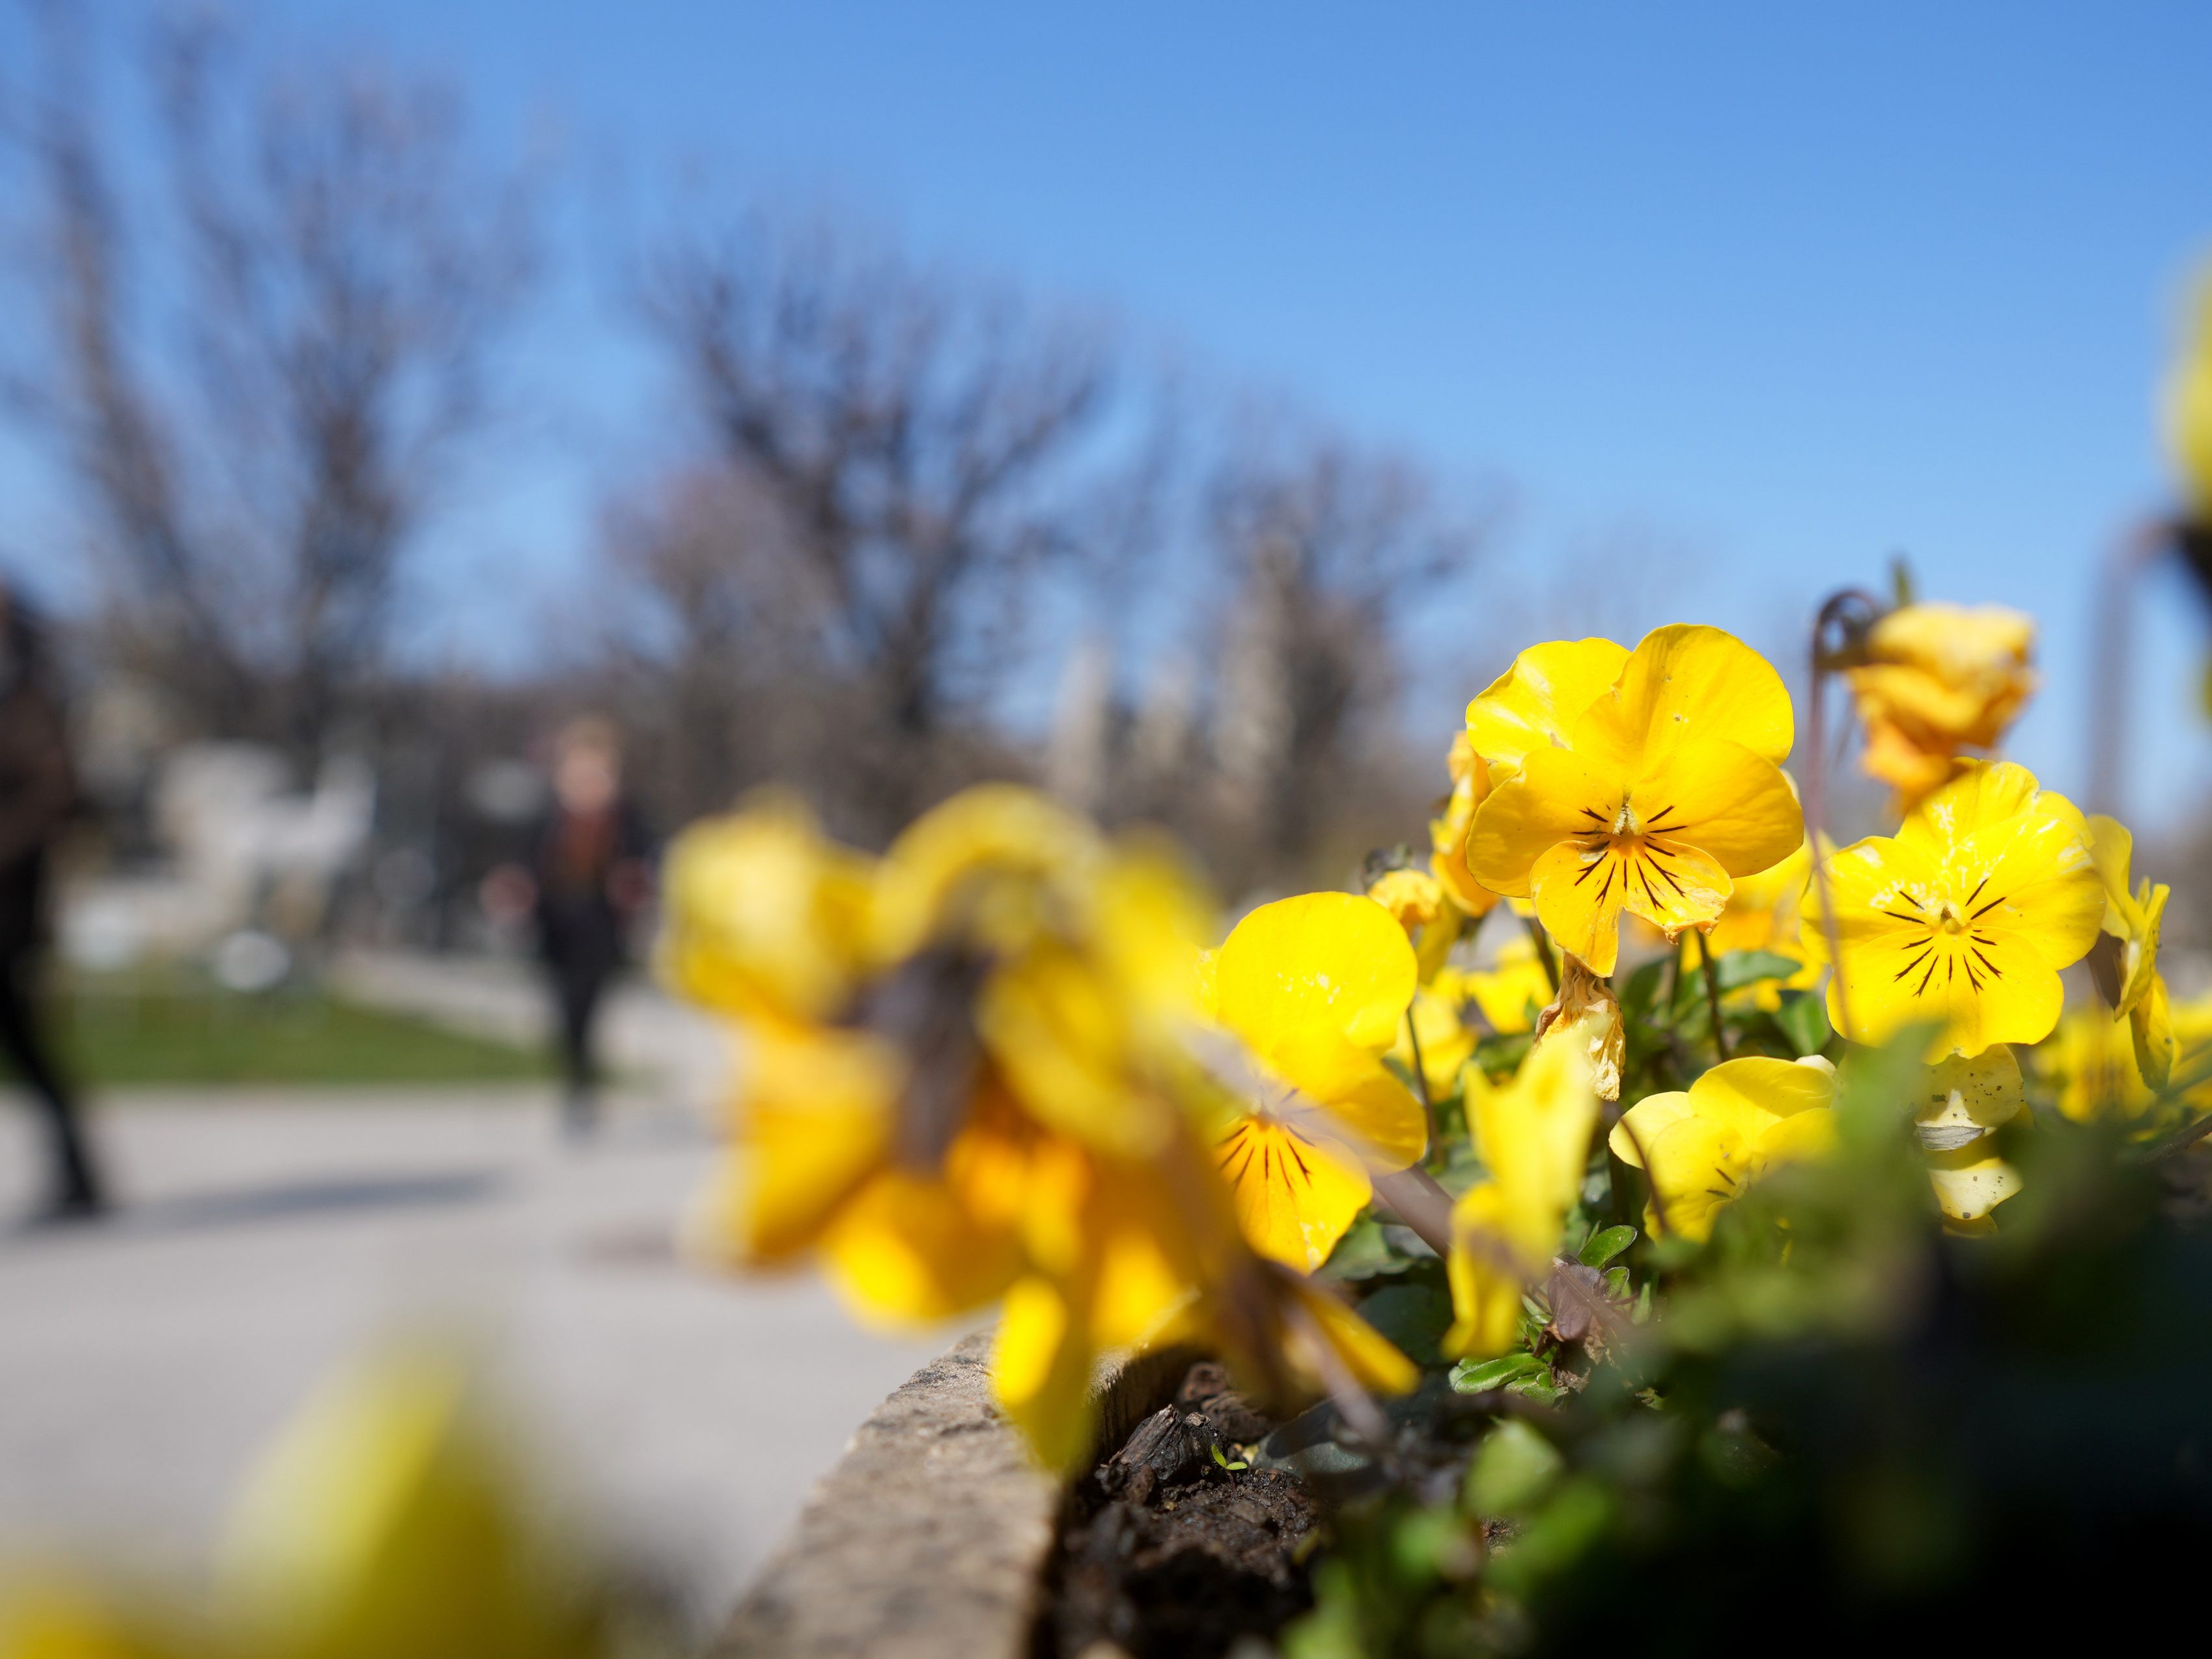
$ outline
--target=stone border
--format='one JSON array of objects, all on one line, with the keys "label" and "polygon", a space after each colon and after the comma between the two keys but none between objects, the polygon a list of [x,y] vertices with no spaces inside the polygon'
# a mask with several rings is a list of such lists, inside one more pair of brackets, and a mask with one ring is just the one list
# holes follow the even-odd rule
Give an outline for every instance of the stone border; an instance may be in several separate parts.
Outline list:
[{"label": "stone border", "polygon": [[[757,1578],[711,1651],[714,1659],[1027,1659],[1062,1498],[1060,1484],[1031,1462],[1018,1433],[992,1402],[988,1375],[991,1331],[969,1335],[901,1385],[859,1429],[839,1462],[819,1484],[795,1528]],[[1101,1411],[1100,1443],[1118,1446],[1135,1424],[1165,1401],[1192,1355],[1175,1351],[1103,1363],[1094,1384]]]}]

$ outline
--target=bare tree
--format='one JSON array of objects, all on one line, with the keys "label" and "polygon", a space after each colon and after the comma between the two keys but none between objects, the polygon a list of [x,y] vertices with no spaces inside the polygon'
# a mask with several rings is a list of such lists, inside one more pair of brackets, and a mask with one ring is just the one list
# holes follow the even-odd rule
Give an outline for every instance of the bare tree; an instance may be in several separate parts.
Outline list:
[{"label": "bare tree", "polygon": [[167,693],[187,729],[270,739],[310,755],[359,709],[384,664],[402,557],[486,410],[489,355],[531,268],[526,192],[474,165],[453,96],[357,70],[280,73],[257,64],[229,35],[202,21],[157,30],[148,70],[163,165],[125,191],[97,118],[78,13],[55,3],[39,8],[46,55],[20,125],[44,209],[29,274],[52,319],[51,353],[30,412],[76,475],[106,595],[103,622],[112,647]]},{"label": "bare tree", "polygon": [[1231,579],[1215,690],[1213,782],[1223,817],[1246,846],[1216,856],[1258,875],[1288,873],[1310,865],[1316,854],[1351,851],[1323,843],[1389,821],[1389,809],[1408,805],[1398,761],[1401,620],[1474,559],[1486,541],[1490,515],[1448,512],[1428,477],[1411,462],[1392,454],[1364,453],[1329,434],[1270,434],[1248,427],[1216,465],[1206,489],[1211,558]]},{"label": "bare tree", "polygon": [[750,648],[771,651],[774,672],[837,688],[836,776],[851,793],[840,807],[860,834],[884,835],[950,782],[947,758],[973,731],[1022,647],[1024,608],[1043,573],[1067,573],[1087,552],[1085,477],[1109,451],[1116,376],[1109,343],[1098,328],[1041,317],[1016,298],[937,278],[898,256],[861,248],[849,238],[754,217],[718,241],[686,241],[663,251],[646,283],[647,313],[690,394],[709,423],[723,465],[767,514],[726,544],[746,600],[763,622]]}]

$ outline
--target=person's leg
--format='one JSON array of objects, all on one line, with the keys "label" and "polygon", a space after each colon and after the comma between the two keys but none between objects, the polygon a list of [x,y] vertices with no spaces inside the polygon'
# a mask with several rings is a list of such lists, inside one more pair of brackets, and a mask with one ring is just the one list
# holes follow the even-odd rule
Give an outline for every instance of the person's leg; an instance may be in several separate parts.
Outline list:
[{"label": "person's leg", "polygon": [[39,1027],[29,963],[21,958],[0,964],[0,1045],[44,1109],[47,1120],[53,1173],[52,1209],[58,1214],[89,1214],[103,1207],[102,1192],[80,1125],[72,1091],[52,1060]]},{"label": "person's leg", "polygon": [[593,1029],[605,978],[590,962],[572,962],[564,965],[559,977],[563,1065],[566,1085],[563,1109],[565,1128],[574,1135],[587,1134],[596,1123],[596,1077],[593,1050]]}]

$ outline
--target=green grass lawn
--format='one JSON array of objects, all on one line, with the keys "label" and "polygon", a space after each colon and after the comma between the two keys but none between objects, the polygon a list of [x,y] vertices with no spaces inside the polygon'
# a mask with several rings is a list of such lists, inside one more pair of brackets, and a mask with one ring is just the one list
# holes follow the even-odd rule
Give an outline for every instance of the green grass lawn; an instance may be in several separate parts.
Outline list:
[{"label": "green grass lawn", "polygon": [[58,976],[47,1000],[58,1045],[76,1077],[89,1087],[144,1085],[374,1085],[525,1081],[551,1075],[547,1055],[505,1043],[438,1027],[411,1017],[339,1000],[313,990],[285,990],[258,996],[230,993],[202,976],[174,973]]}]

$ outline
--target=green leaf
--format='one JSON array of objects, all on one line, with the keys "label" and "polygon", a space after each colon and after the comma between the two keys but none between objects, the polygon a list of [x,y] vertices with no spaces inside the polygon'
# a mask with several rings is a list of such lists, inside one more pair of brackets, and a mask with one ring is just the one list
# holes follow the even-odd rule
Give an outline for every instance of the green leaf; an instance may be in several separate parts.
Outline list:
[{"label": "green leaf", "polygon": [[1418,1365],[1431,1365],[1440,1362],[1439,1343],[1452,1322],[1453,1312],[1449,1295],[1431,1285],[1415,1283],[1396,1283],[1373,1292],[1359,1304],[1358,1311],[1366,1322]]},{"label": "green leaf", "polygon": [[1213,1461],[1226,1472],[1243,1472],[1249,1468],[1249,1462],[1242,1460],[1232,1461],[1226,1458],[1217,1444],[1210,1448]]},{"label": "green leaf", "polygon": [[1564,1455],[1535,1430],[1516,1418],[1502,1421],[1486,1438],[1471,1462],[1464,1491],[1465,1504],[1474,1514],[1486,1517],[1507,1517],[1526,1513],[1542,1500],[1565,1466]]},{"label": "green leaf", "polygon": [[1604,1275],[1604,1282],[1607,1294],[1617,1298],[1625,1298],[1629,1293],[1629,1271],[1625,1266],[1617,1266],[1607,1270]]},{"label": "green leaf", "polygon": [[1595,1232],[1584,1243],[1577,1254],[1577,1259],[1583,1265],[1601,1269],[1627,1249],[1638,1235],[1633,1225],[1620,1224]]},{"label": "green leaf", "polygon": [[1722,955],[1715,963],[1716,975],[1723,990],[1732,990],[1767,979],[1787,979],[1802,970],[1804,963],[1778,953],[1758,951],[1738,951]]},{"label": "green leaf", "polygon": [[1466,1394],[1478,1394],[1504,1387],[1522,1377],[1536,1375],[1547,1370],[1543,1361],[1525,1352],[1517,1352],[1486,1361],[1462,1360],[1455,1364],[1449,1376],[1454,1390]]},{"label": "green leaf", "polygon": [[1322,1269],[1331,1278],[1344,1281],[1359,1281],[1402,1272],[1411,1260],[1393,1248],[1382,1226],[1370,1215],[1362,1215],[1348,1228]]},{"label": "green leaf", "polygon": [[1819,992],[1802,991],[1784,994],[1773,1018],[1802,1056],[1820,1053],[1831,1036],[1831,1029],[1826,1011],[1824,996]]}]

